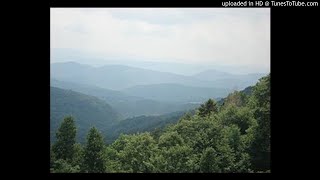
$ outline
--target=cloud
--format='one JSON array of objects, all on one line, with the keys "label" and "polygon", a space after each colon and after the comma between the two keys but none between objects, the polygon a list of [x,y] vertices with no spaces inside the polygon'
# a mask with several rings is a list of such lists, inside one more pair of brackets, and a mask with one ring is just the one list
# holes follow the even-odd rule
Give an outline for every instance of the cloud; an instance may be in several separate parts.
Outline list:
[{"label": "cloud", "polygon": [[159,59],[169,59],[176,62],[221,64],[226,65],[241,65],[249,66],[253,68],[270,69],[270,10],[263,8],[146,8],[51,8],[51,48],[57,48],[74,49],[104,57],[121,57],[128,58],[132,57],[139,58],[146,60]]}]

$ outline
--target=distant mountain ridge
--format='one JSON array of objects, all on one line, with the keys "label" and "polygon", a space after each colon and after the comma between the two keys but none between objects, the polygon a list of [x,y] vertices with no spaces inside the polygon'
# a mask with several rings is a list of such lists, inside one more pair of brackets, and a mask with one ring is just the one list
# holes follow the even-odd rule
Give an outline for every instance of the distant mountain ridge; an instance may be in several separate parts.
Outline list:
[{"label": "distant mountain ridge", "polygon": [[236,75],[230,73],[219,71],[214,69],[210,69],[210,70],[203,71],[199,73],[193,75],[193,77],[194,77],[200,80],[206,80],[210,81],[220,79],[230,78],[236,76]]},{"label": "distant mountain ridge", "polygon": [[189,86],[218,88],[233,89],[235,88],[242,89],[255,83],[263,74],[234,75],[229,73],[219,72],[211,70],[200,73],[193,76],[188,76],[176,74],[175,73],[163,72],[140,68],[122,65],[107,65],[99,67],[94,67],[87,65],[80,64],[72,62],[66,63],[55,63],[51,64],[51,77],[59,80],[84,84],[93,85],[114,90],[120,90],[140,85],[161,84],[165,84],[169,83],[174,84],[179,84]]},{"label": "distant mountain ridge", "polygon": [[195,102],[199,102],[201,103],[209,98],[217,98],[226,96],[230,91],[229,89],[216,88],[196,87],[179,84],[165,83],[167,84],[159,84],[143,85],[135,86],[121,91],[133,96],[143,97],[154,100],[158,101],[175,102],[186,103]]},{"label": "distant mountain ridge", "polygon": [[210,81],[218,87],[222,87],[229,88],[233,90],[236,88],[236,90],[239,90],[255,84],[262,77],[268,74],[266,73],[259,73],[239,74],[233,74],[219,71],[211,69],[211,70],[204,71],[200,73],[193,75],[193,77],[198,79],[201,80]]},{"label": "distant mountain ridge", "polygon": [[151,59],[150,58],[128,57],[116,57],[111,55],[109,56],[100,56],[96,54],[87,52],[81,50],[66,48],[51,48],[51,62],[58,62],[75,61],[82,64],[89,64],[96,67],[105,65],[116,64],[129,66],[158,71],[163,72],[170,72],[172,73],[190,76],[210,69],[215,69],[219,71],[224,72],[235,74],[260,73],[268,73],[269,70],[258,68],[252,68],[245,65],[225,65],[217,63],[208,63],[204,64],[200,63],[189,63],[180,59],[165,59],[156,57]]},{"label": "distant mountain ridge", "polygon": [[71,90],[89,95],[94,96],[107,102],[111,106],[118,112],[122,115],[122,118],[126,118],[131,117],[145,115],[158,115],[172,112],[177,111],[187,110],[192,108],[197,107],[198,104],[194,103],[175,103],[159,102],[155,100],[149,99],[142,97],[138,97],[129,95],[120,91],[111,90],[90,85],[81,84],[51,79],[50,82],[51,86],[60,88],[68,90]]},{"label": "distant mountain ridge", "polygon": [[162,83],[175,83],[179,82],[185,84],[200,86],[204,87],[207,86],[208,82],[203,82],[188,76],[185,76],[172,73],[162,72],[132,67],[121,65],[108,65],[100,67],[94,67],[86,65],[75,63],[55,63],[51,65],[51,78],[66,81],[79,83],[99,86],[105,88],[114,90],[118,90],[131,87],[137,85],[159,84]]}]

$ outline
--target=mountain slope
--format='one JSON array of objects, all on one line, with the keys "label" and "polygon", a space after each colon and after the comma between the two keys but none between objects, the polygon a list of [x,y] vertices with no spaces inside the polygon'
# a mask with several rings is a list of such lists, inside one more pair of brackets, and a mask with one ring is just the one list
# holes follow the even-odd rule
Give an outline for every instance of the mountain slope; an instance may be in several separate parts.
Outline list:
[{"label": "mountain slope", "polygon": [[95,126],[100,129],[104,132],[106,128],[117,122],[119,119],[119,114],[113,110],[113,108],[105,102],[95,97],[76,92],[69,90],[59,89],[61,88],[50,87],[50,122],[51,140],[55,140],[55,133],[60,124],[65,116],[72,115],[75,119],[78,130],[78,140],[83,142],[86,134],[90,127]]},{"label": "mountain slope", "polygon": [[75,91],[89,95],[97,97],[107,102],[113,108],[120,113],[123,118],[134,117],[132,116],[151,115],[158,115],[178,111],[186,110],[191,109],[197,106],[197,104],[183,103],[168,103],[160,102],[142,97],[131,96],[125,93],[118,91],[111,90],[94,86],[69,82],[62,81],[54,79],[51,79],[51,86]]},{"label": "mountain slope", "polygon": [[247,97],[252,95],[253,90],[254,86],[249,86],[244,89],[240,91],[236,91],[232,93],[230,93],[227,97],[223,98],[216,102],[221,106],[224,105],[225,102],[229,100],[227,99],[235,98],[242,99],[239,101],[242,101],[247,98]]},{"label": "mountain slope", "polygon": [[71,89],[71,90],[90,95],[95,96],[101,98],[105,100],[109,103],[118,102],[133,101],[142,100],[145,98],[131,96],[119,91],[107,89],[92,85],[82,84],[64,81],[59,80],[50,78],[50,85],[54,87],[62,88],[63,89]]},{"label": "mountain slope", "polygon": [[187,111],[181,111],[179,112],[175,112],[161,115],[157,116],[140,116],[126,119],[117,123],[110,127],[110,130],[107,131],[107,138],[108,136],[107,142],[113,142],[121,133],[124,134],[131,134],[139,132],[153,131],[157,129],[161,129],[170,124],[176,123],[186,112]]}]

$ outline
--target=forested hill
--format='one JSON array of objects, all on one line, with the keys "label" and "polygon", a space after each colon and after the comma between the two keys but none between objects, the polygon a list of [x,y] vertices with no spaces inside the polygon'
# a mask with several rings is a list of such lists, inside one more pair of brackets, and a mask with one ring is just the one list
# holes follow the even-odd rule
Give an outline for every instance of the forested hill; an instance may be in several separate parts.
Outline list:
[{"label": "forested hill", "polygon": [[240,92],[229,95],[225,100],[223,105],[219,106],[214,100],[210,99],[199,107],[195,113],[183,116],[178,122],[166,128],[161,133],[152,133],[148,132],[129,135],[122,135],[110,145],[105,144],[104,138],[97,128],[91,128],[87,136],[86,143],[82,145],[75,143],[75,121],[71,118],[65,118],[58,131],[59,137],[53,145],[51,149],[51,172],[133,172],[137,173],[142,172],[148,173],[153,172],[184,173],[182,172],[207,173],[227,173],[260,172],[270,172],[270,140],[271,136],[270,127],[270,73],[268,76],[261,78],[257,84],[252,87],[252,93],[247,94]]},{"label": "forested hill", "polygon": [[240,102],[241,100],[244,101],[244,97],[245,98],[249,96],[253,93],[253,86],[250,86],[240,91],[235,91],[232,93],[231,93],[226,97],[221,99],[216,103],[219,103],[217,104],[221,106],[227,101],[236,101]]},{"label": "forested hill", "polygon": [[139,116],[126,119],[121,121],[110,127],[106,134],[107,134],[107,138],[106,141],[107,143],[111,143],[118,138],[120,134],[132,134],[140,132],[147,132],[160,131],[167,126],[171,124],[177,123],[180,118],[187,112],[185,111],[178,111],[180,112],[175,112],[157,116]]},{"label": "forested hill", "polygon": [[64,117],[68,115],[72,115],[76,120],[78,131],[78,140],[82,142],[84,141],[85,135],[92,126],[100,127],[98,128],[104,132],[105,128],[109,127],[120,119],[119,114],[113,110],[111,106],[106,103],[106,102],[95,97],[76,92],[69,90],[59,89],[61,88],[50,87],[50,120],[51,140],[55,140],[55,133],[59,125],[62,121]]},{"label": "forested hill", "polygon": [[[104,137],[108,137],[106,140],[107,143],[112,143],[121,133],[128,134],[139,132],[152,131],[157,128],[162,128],[171,123],[176,123],[178,120],[186,111],[181,111],[159,115],[146,115],[129,118],[123,120],[117,112],[103,100],[99,99],[95,97],[76,92],[72,90],[61,89],[55,87],[51,87],[51,141],[54,141],[56,134],[54,133],[65,116],[71,115],[76,119],[76,123],[79,132],[77,136],[78,141],[84,144],[85,135],[90,127],[94,126],[101,130]],[[146,110],[154,108],[155,104],[149,103]],[[135,103],[137,107],[139,104]]]}]

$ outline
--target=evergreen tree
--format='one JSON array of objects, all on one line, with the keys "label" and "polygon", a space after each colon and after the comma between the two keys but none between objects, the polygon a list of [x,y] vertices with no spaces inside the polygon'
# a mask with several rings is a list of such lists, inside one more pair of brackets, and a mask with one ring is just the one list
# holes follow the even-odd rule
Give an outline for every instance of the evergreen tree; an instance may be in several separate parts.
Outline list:
[{"label": "evergreen tree", "polygon": [[203,117],[207,116],[213,113],[217,113],[218,112],[218,108],[216,102],[214,100],[210,99],[208,101],[203,104],[202,103],[199,109],[198,108],[199,112],[199,114],[202,118]]},{"label": "evergreen tree", "polygon": [[84,150],[81,144],[77,143],[74,146],[74,157],[72,163],[72,165],[77,166],[77,165],[81,166],[79,165],[83,164],[83,158]]},{"label": "evergreen tree", "polygon": [[85,172],[94,173],[98,173],[105,172],[105,167],[106,167],[105,163],[104,152],[104,143],[103,138],[100,132],[94,127],[92,128],[91,128],[87,136],[87,141],[86,146],[84,150],[84,160],[82,170]]},{"label": "evergreen tree", "polygon": [[74,154],[74,145],[76,141],[76,132],[77,132],[75,124],[74,118],[70,116],[68,116],[64,118],[64,119],[56,134],[56,141],[52,148],[52,150],[55,156],[55,159],[61,159],[70,162],[73,160]]}]

